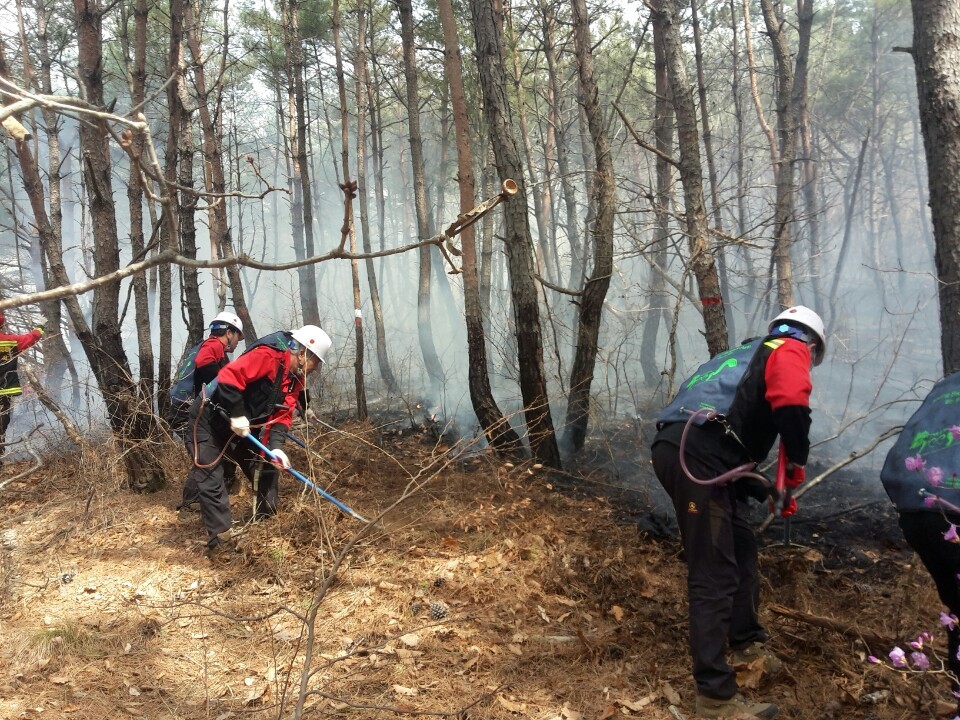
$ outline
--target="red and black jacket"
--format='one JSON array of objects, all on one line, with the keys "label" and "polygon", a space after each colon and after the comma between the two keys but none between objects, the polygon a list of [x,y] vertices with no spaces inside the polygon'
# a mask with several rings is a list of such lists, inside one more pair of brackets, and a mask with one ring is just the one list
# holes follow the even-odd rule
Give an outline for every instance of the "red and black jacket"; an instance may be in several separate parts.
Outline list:
[{"label": "red and black jacket", "polygon": [[[808,346],[802,341],[786,337],[767,337],[756,352],[738,386],[725,423],[713,421],[689,429],[685,448],[686,452],[721,470],[749,462],[763,462],[779,434],[784,445],[788,459],[796,465],[806,465],[809,452],[809,432],[811,421],[809,402],[812,386],[810,374],[811,354]],[[678,446],[685,423],[677,422],[664,425],[653,442],[665,441]]]},{"label": "red and black jacket", "polygon": [[223,410],[228,417],[246,416],[254,428],[258,426],[265,427],[270,435],[266,440],[261,432],[261,440],[272,449],[282,446],[290,427],[299,397],[304,387],[301,377],[290,374],[290,338],[286,337],[289,333],[276,333],[280,337],[275,343],[273,336],[257,343],[240,356],[223,367],[217,375],[217,385],[211,398],[211,404]]},{"label": "red and black jacket", "polygon": [[226,354],[224,345],[220,338],[212,335],[203,341],[194,360],[194,395],[198,395],[203,387],[217,377],[218,373],[229,361]]}]

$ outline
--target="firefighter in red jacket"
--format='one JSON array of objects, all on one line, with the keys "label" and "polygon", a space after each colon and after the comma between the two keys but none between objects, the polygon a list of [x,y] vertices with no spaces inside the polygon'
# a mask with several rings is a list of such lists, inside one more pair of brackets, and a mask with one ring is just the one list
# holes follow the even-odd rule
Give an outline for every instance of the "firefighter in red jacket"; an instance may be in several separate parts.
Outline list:
[{"label": "firefighter in red jacket", "polygon": [[35,327],[30,333],[22,334],[11,334],[6,332],[5,319],[5,314],[0,310],[0,466],[2,466],[2,458],[5,453],[6,432],[11,421],[12,409],[12,398],[23,394],[17,370],[17,366],[19,355],[39,341],[44,333],[45,320],[41,317]]},{"label": "firefighter in red jacket", "polygon": [[[201,343],[193,362],[193,398],[197,397],[204,386],[214,380],[219,372],[229,361],[227,355],[233,352],[243,337],[243,323],[235,313],[221,312],[213,320],[210,325],[210,335]],[[193,519],[199,508],[199,490],[192,475],[185,481],[182,502],[177,508],[180,520],[185,521]],[[229,493],[236,490],[236,464],[228,461],[224,467],[224,480]]]},{"label": "firefighter in red jacket", "polygon": [[[185,438],[187,450],[194,463],[187,480],[199,489],[201,517],[208,534],[207,548],[213,551],[231,537],[232,517],[224,476],[223,458],[226,454],[236,461],[248,478],[252,480],[256,465],[265,461],[243,438],[252,432],[273,452],[284,467],[289,467],[289,460],[282,449],[307,376],[319,366],[331,344],[329,336],[317,326],[307,325],[292,332],[281,331],[260,339],[235,360],[220,369],[212,389],[209,385],[193,404]],[[257,491],[257,516],[263,518],[276,512],[278,472],[275,465],[266,462],[261,467]]]},{"label": "firefighter in red jacket", "polygon": [[[815,312],[800,305],[784,311],[769,324],[769,334],[714,357],[683,384],[675,400],[658,416],[658,431],[651,450],[655,473],[673,501],[688,569],[689,640],[697,698],[697,713],[706,719],[744,715],[772,718],[779,712],[775,704],[748,701],[739,694],[733,666],[762,660],[762,667],[772,675],[783,665],[765,646],[767,635],[758,619],[759,585],[756,536],[736,504],[750,496],[763,498],[768,489],[748,477],[709,485],[693,481],[717,478],[734,469],[763,462],[778,435],[787,455],[787,484],[794,488],[804,480],[809,448],[811,368],[821,363],[827,346],[823,322]],[[696,412],[702,408],[716,410],[717,416]],[[681,445],[688,472],[681,468]]]},{"label": "firefighter in red jacket", "polygon": [[213,320],[210,325],[210,334],[201,345],[194,360],[194,396],[199,395],[202,387],[213,380],[217,375],[220,369],[228,363],[227,355],[231,354],[243,338],[243,324],[239,317],[233,313],[227,312],[221,312]]}]

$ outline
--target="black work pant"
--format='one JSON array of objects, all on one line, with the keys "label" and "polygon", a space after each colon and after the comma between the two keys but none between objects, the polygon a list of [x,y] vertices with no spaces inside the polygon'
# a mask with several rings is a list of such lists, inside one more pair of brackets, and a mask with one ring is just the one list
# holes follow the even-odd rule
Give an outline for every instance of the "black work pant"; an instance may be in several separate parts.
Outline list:
[{"label": "black work pant", "polygon": [[[659,480],[673,501],[688,569],[689,641],[695,683],[698,694],[721,699],[731,698],[737,691],[736,675],[725,659],[727,648],[740,649],[757,641],[765,643],[767,636],[758,619],[759,591],[759,575],[757,567],[757,544],[753,530],[737,512],[737,503],[732,485],[700,485],[688,479],[679,464],[679,448],[667,442],[655,442],[652,451],[653,466]],[[706,479],[718,476],[725,468],[713,468],[688,454],[684,460],[694,477]]]},{"label": "black work pant", "polygon": [[278,500],[278,473],[275,465],[263,461],[250,442],[234,435],[226,422],[217,416],[209,405],[204,405],[201,412],[199,401],[194,403],[188,425],[184,430],[184,440],[188,456],[193,463],[184,486],[181,507],[199,501],[202,522],[208,533],[208,544],[212,546],[218,542],[217,536],[231,527],[232,517],[224,470],[230,459],[237,463],[248,479],[256,483],[256,517],[262,518],[275,513]]},{"label": "black work pant", "polygon": [[[907,541],[918,555],[932,577],[942,602],[953,615],[960,617],[960,581],[957,576],[960,571],[960,545],[943,539],[951,523],[938,511],[910,511],[899,513],[899,523]],[[952,687],[955,692],[959,690],[960,662],[956,656],[960,648],[960,629],[955,625],[947,630],[947,666],[953,676]]]}]

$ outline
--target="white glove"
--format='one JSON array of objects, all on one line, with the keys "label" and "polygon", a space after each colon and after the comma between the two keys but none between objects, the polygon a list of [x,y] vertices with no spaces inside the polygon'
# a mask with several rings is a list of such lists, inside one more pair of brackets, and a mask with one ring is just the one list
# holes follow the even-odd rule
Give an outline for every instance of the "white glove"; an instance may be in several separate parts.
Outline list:
[{"label": "white glove", "polygon": [[275,457],[278,464],[284,469],[289,469],[291,466],[290,460],[284,451],[280,449],[276,449],[271,451]]},{"label": "white glove", "polygon": [[35,328],[40,330],[42,334],[45,331],[47,323],[47,318],[41,315],[37,320],[35,324]]},{"label": "white glove", "polygon": [[305,411],[304,416],[306,420],[314,422],[318,422],[319,418],[312,408],[309,408]]},{"label": "white glove", "polygon": [[244,416],[230,418],[230,428],[235,434],[241,437],[246,437],[250,431],[250,424],[248,418]]}]

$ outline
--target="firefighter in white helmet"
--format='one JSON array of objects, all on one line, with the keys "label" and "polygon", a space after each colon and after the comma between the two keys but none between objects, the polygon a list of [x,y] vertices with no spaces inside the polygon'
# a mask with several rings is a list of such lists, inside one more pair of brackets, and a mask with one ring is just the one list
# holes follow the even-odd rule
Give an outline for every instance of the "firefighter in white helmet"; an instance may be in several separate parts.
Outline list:
[{"label": "firefighter in white helmet", "polygon": [[202,387],[214,379],[221,368],[227,364],[228,360],[227,355],[231,354],[243,338],[243,323],[236,314],[229,312],[221,312],[213,320],[210,325],[210,336],[202,343],[195,359],[194,384],[194,395],[198,395]]},{"label": "firefighter in white helmet", "polygon": [[[265,461],[243,438],[251,432],[275,454],[285,469],[290,466],[289,460],[282,449],[308,375],[319,367],[331,345],[330,337],[318,326],[306,325],[292,332],[280,331],[264,337],[252,344],[243,354],[220,370],[214,383],[195,401],[185,439],[188,454],[194,461],[188,483],[196,485],[202,519],[208,534],[207,549],[216,552],[231,535],[232,519],[228,494],[224,484],[223,460],[225,455],[232,457],[251,481],[256,464]],[[275,513],[278,499],[276,466],[268,463],[261,467],[257,491],[257,515],[262,518]]]},{"label": "firefighter in white helmet", "polygon": [[779,711],[773,703],[747,701],[738,690],[735,668],[746,664],[774,675],[783,667],[781,662],[765,645],[768,636],[757,617],[760,592],[756,539],[740,505],[749,497],[766,499],[766,486],[739,474],[764,460],[779,435],[786,462],[786,484],[791,490],[804,481],[809,448],[811,369],[822,362],[827,347],[823,320],[811,309],[795,305],[776,316],[768,325],[768,334],[713,357],[684,382],[675,399],[659,414],[651,455],[655,473],[673,501],[688,567],[689,629],[697,713],[703,719],[746,715],[772,719]]}]

